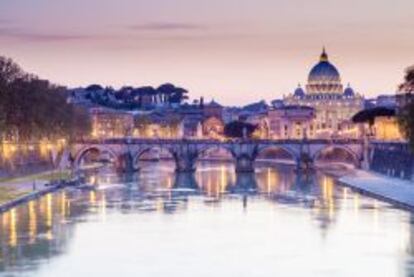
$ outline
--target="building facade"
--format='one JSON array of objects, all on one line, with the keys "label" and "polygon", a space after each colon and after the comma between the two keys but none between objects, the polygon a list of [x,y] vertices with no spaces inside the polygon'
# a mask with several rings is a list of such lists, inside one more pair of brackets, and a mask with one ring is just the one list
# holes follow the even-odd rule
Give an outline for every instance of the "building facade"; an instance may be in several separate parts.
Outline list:
[{"label": "building facade", "polygon": [[270,138],[270,132],[269,121],[267,112],[265,113],[261,113],[253,114],[249,116],[245,119],[245,122],[249,123],[257,127],[253,135],[254,138],[262,139],[266,139]]},{"label": "building facade", "polygon": [[135,115],[134,122],[135,120],[133,136],[140,138],[163,138],[161,139],[181,138],[183,135],[183,122],[181,117],[171,112],[166,111],[162,112],[153,112],[145,114],[139,114]]},{"label": "building facade", "polygon": [[374,125],[372,127],[372,136],[375,140],[388,141],[404,141],[405,139],[403,134],[402,133],[398,124],[396,116],[377,116],[379,117],[375,117]]},{"label": "building facade", "polygon": [[276,108],[269,110],[268,115],[270,138],[277,139],[301,139],[305,137],[314,137],[313,122],[315,118],[315,111],[313,108],[305,106],[283,106],[285,107]]},{"label": "building facade", "polygon": [[221,120],[223,115],[223,106],[222,106],[218,103],[216,101],[212,100],[212,101],[206,104],[203,104],[203,112],[204,118],[208,118],[213,117],[217,118]]},{"label": "building facade", "polygon": [[92,120],[92,137],[97,138],[110,138],[130,136],[132,133],[134,126],[134,116],[132,113],[104,108],[91,108],[90,112]]},{"label": "building facade", "polygon": [[205,119],[202,123],[203,134],[203,138],[218,139],[220,139],[224,137],[224,127],[225,127],[224,123],[221,119],[214,116]]}]

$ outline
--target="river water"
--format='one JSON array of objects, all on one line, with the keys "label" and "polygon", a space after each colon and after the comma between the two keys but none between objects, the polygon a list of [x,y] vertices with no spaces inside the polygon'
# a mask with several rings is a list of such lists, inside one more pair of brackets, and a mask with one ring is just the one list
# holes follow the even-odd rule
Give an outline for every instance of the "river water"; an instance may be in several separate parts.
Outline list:
[{"label": "river water", "polygon": [[165,162],[145,165],[139,174],[132,176],[118,176],[107,169],[91,173],[87,180],[96,186],[95,190],[79,190],[69,189],[48,195],[0,215],[0,276],[37,276],[41,277],[106,276],[227,276],[414,276],[413,256],[414,250],[414,219],[410,213],[396,209],[385,203],[361,195],[339,185],[331,178],[321,173],[310,176],[297,176],[292,168],[285,166],[259,166],[255,174],[237,176],[232,165],[223,163],[203,163],[194,175],[175,175],[170,164]]}]

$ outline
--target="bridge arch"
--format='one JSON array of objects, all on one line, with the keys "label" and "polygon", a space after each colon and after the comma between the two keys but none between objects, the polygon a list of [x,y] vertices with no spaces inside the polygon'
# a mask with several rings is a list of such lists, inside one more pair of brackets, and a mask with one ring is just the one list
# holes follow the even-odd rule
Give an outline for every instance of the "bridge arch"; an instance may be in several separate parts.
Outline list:
[{"label": "bridge arch", "polygon": [[172,154],[171,149],[165,146],[159,145],[149,145],[143,147],[136,152],[133,157],[133,165],[138,168],[138,164],[140,159],[146,154],[151,152],[152,151],[157,150],[161,152],[161,153],[167,151],[170,156],[172,157]]},{"label": "bridge arch", "polygon": [[227,145],[217,144],[212,144],[214,145],[209,145],[201,147],[198,151],[197,160],[199,161],[200,159],[211,151],[218,151],[223,150],[228,154],[230,155],[233,160],[235,158],[235,154],[231,147],[225,146]]},{"label": "bridge arch", "polygon": [[314,163],[318,162],[320,159],[322,155],[326,154],[326,152],[338,150],[342,151],[348,155],[351,159],[352,164],[356,167],[360,167],[361,159],[361,155],[360,155],[355,151],[351,148],[345,145],[329,145],[322,147],[316,151],[313,155],[312,159]]},{"label": "bridge arch", "polygon": [[293,149],[286,145],[266,145],[259,147],[257,156],[263,155],[266,151],[273,150],[280,150],[289,155],[294,162],[297,162],[299,159],[299,154]]},{"label": "bridge arch", "polygon": [[99,155],[100,156],[101,156],[106,153],[107,153],[115,160],[113,161],[117,161],[118,157],[117,153],[108,147],[101,145],[91,145],[81,148],[75,155],[74,162],[74,166],[75,168],[79,168],[81,164],[82,160],[85,156],[87,154],[92,151],[98,151]]}]

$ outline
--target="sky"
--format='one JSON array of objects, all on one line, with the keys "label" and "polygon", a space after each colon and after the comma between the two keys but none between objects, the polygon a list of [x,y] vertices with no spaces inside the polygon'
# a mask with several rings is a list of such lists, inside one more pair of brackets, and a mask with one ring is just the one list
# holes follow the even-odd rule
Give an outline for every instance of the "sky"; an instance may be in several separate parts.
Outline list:
[{"label": "sky", "polygon": [[157,86],[163,83],[170,82],[189,90],[191,98],[205,97],[227,105],[241,105],[260,100],[270,101],[292,92],[299,83],[305,85],[309,71],[318,60],[323,46],[327,49],[330,60],[339,69],[344,85],[350,83],[356,91],[368,97],[385,93],[393,93],[403,78],[405,68],[414,63],[414,0],[200,0],[0,0],[0,55],[11,57],[26,70],[59,84],[74,87],[97,83],[117,88],[126,85],[138,86],[149,85]]}]

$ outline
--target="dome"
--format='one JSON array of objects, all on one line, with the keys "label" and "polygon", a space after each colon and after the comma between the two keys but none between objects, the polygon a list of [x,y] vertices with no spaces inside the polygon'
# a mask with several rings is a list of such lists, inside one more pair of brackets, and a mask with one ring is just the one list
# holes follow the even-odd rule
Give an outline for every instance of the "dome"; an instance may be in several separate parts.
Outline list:
[{"label": "dome", "polygon": [[340,76],[338,71],[334,65],[327,61],[321,61],[311,69],[308,79],[308,82],[340,82]]},{"label": "dome", "polygon": [[308,82],[340,82],[340,75],[338,71],[334,65],[329,62],[328,57],[324,49],[322,54],[321,55],[319,63],[314,66],[309,73]]},{"label": "dome", "polygon": [[350,85],[349,83],[347,87],[344,91],[344,96],[349,97],[353,97],[355,95],[354,91]]},{"label": "dome", "polygon": [[301,88],[300,83],[297,88],[296,88],[294,92],[294,96],[297,97],[301,98],[305,96],[305,94],[304,90]]},{"label": "dome", "polygon": [[342,87],[340,75],[337,69],[334,65],[329,62],[327,53],[324,48],[320,57],[320,61],[312,68],[309,74],[308,79],[307,91],[311,93],[342,93]]}]

